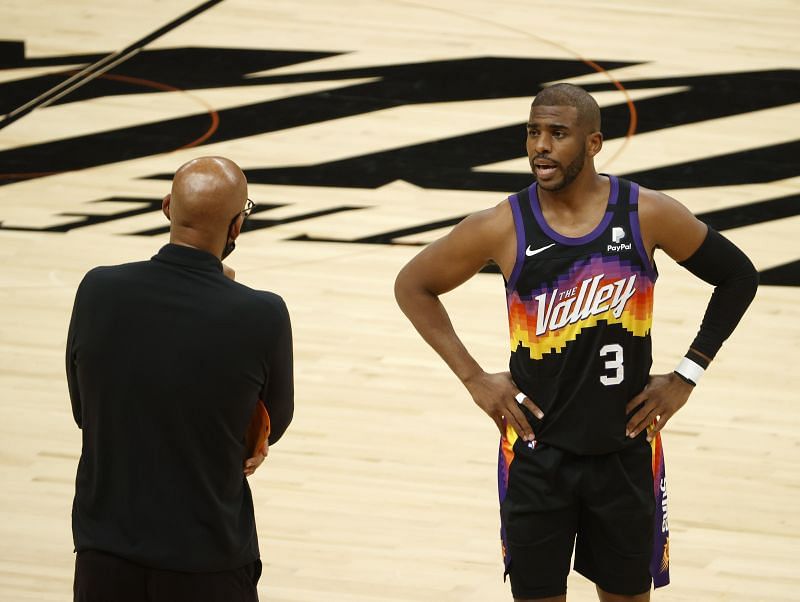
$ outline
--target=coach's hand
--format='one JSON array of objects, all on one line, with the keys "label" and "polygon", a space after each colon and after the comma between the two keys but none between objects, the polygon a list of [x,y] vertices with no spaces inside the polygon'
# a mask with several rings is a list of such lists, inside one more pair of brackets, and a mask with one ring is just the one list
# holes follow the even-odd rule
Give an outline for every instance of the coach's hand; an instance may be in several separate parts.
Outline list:
[{"label": "coach's hand", "polygon": [[[504,419],[524,441],[534,441],[534,433],[516,398],[520,391],[514,383],[509,372],[493,373],[481,372],[463,382],[476,404],[494,420],[501,434],[505,435]],[[536,416],[541,419],[544,414],[528,397],[524,397],[522,404]]]},{"label": "coach's hand", "polygon": [[244,464],[244,476],[251,476],[264,461],[268,454],[269,448],[269,443],[265,442],[262,448],[257,452],[255,456],[247,459]]},{"label": "coach's hand", "polygon": [[673,373],[661,375],[652,375],[643,391],[633,398],[627,405],[625,411],[627,415],[640,405],[642,406],[630,419],[626,426],[626,435],[633,439],[652,424],[653,428],[648,434],[647,438],[648,442],[663,428],[666,423],[687,401],[694,387]]}]

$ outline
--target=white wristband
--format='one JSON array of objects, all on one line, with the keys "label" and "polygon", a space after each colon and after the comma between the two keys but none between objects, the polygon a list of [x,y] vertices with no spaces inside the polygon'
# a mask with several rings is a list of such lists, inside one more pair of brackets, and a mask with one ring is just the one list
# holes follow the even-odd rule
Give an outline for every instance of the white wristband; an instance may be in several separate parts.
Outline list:
[{"label": "white wristband", "polygon": [[695,362],[685,357],[683,357],[677,367],[674,371],[679,375],[692,384],[696,385],[706,370]]}]

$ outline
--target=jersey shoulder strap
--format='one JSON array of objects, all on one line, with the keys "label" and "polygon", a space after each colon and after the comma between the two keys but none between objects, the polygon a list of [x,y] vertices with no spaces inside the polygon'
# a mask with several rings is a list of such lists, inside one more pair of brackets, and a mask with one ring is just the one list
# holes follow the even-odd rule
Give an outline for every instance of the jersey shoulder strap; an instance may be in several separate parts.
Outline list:
[{"label": "jersey shoulder strap", "polygon": [[530,191],[534,185],[509,196],[509,200],[514,218],[515,226],[522,229],[522,240],[527,241],[533,238],[542,233],[533,211]]},{"label": "jersey shoulder strap", "polygon": [[620,189],[620,199],[623,205],[621,208],[620,217],[624,219],[624,223],[619,224],[630,232],[631,238],[634,245],[640,262],[646,274],[654,283],[658,276],[658,272],[654,263],[650,258],[643,241],[640,225],[638,209],[639,207],[639,194],[640,188],[637,183],[622,178],[618,178]]},{"label": "jersey shoulder strap", "polygon": [[526,255],[526,251],[533,241],[545,239],[545,237],[535,218],[531,204],[530,190],[534,184],[508,197],[512,212],[516,237],[516,258],[513,270],[506,284],[507,291],[513,290],[521,272]]}]

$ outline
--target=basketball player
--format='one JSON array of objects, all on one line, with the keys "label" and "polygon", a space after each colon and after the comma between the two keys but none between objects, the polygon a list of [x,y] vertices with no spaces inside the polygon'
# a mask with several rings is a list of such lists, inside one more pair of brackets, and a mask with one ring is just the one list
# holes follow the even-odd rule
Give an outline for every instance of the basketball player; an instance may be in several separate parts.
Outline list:
[{"label": "basketball player", "polygon": [[82,602],[220,602],[255,602],[261,567],[251,493],[246,478],[263,460],[263,453],[249,459],[245,435],[260,398],[265,403],[271,427],[268,444],[275,444],[290,423],[293,411],[292,340],[288,313],[282,298],[272,293],[253,290],[232,280],[233,271],[224,274],[221,260],[232,250],[246,216],[251,210],[244,173],[229,159],[210,157],[190,161],[175,173],[171,193],[164,198],[163,210],[170,223],[170,241],[151,260],[92,269],[79,285],[69,329],[66,358],[67,377],[74,418],[82,432],[82,451],[77,473],[73,513],[73,536],[77,554],[73,599]]},{"label": "basketball player", "polygon": [[[493,208],[471,215],[409,262],[398,275],[395,290],[398,303],[413,325],[460,379],[478,405],[493,419],[501,433],[499,480],[504,561],[515,600],[564,601],[571,554],[575,551],[575,569],[595,583],[600,601],[648,601],[652,582],[659,586],[668,583],[668,537],[664,475],[659,433],[673,414],[683,406],[720,347],[738,323],[757,290],[757,273],[748,259],[736,246],[700,221],[672,197],[596,171],[593,160],[602,148],[599,107],[591,96],[577,86],[558,84],[542,90],[533,102],[527,127],[527,153],[536,182]],[[716,286],[696,339],[673,373],[650,376],[653,289],[657,275],[653,255],[657,247],[697,276]],[[510,372],[490,374],[481,369],[459,339],[438,296],[462,284],[490,261],[498,265],[505,279],[511,342]]]}]

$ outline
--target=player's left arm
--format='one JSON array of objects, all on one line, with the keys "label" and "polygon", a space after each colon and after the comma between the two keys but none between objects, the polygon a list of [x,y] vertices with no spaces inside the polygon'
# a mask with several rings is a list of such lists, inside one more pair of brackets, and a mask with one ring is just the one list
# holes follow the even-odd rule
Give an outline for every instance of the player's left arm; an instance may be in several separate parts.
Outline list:
[{"label": "player's left arm", "polygon": [[685,403],[698,381],[726,339],[730,336],[753,299],[758,285],[758,273],[746,255],[729,240],[696,218],[685,206],[663,193],[642,189],[640,193],[639,214],[643,242],[651,258],[654,250],[660,248],[675,261],[698,277],[715,286],[698,333],[686,354],[673,373],[651,376],[645,389],[631,400],[626,407],[626,415],[639,408],[629,420],[626,428],[629,437],[635,437],[651,424],[655,427],[648,435],[649,441]]}]

